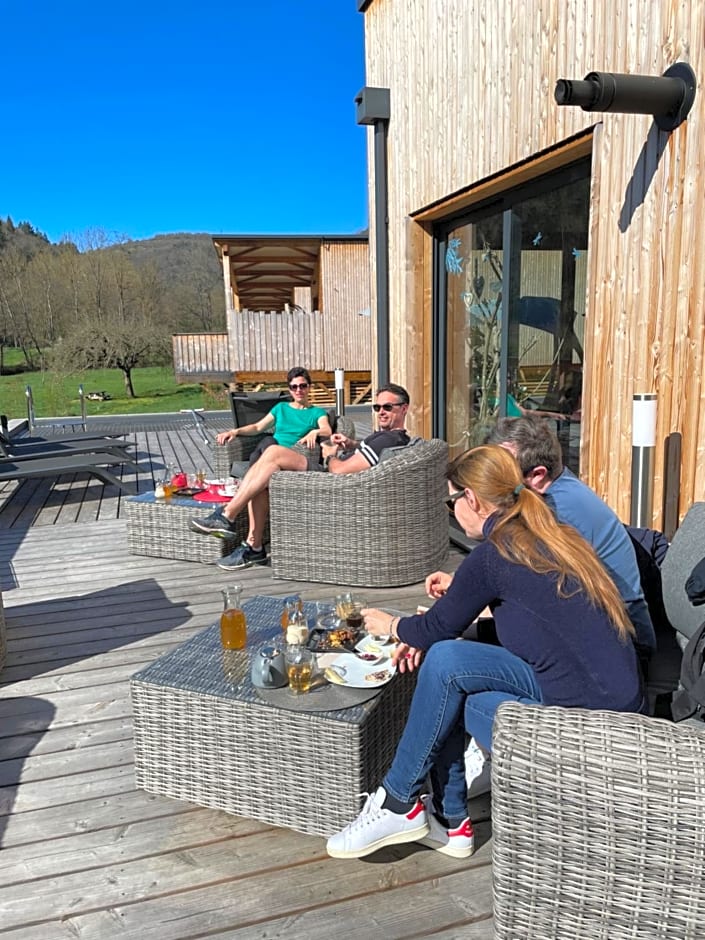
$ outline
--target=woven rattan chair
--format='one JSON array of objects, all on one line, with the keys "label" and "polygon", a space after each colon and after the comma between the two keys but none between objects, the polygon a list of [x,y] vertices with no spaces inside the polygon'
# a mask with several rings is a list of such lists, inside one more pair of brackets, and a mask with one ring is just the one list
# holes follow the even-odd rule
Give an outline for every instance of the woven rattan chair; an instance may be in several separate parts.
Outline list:
[{"label": "woven rattan chair", "polygon": [[356,474],[336,475],[325,473],[278,473],[270,483],[270,510],[272,573],[275,578],[366,586],[393,586],[418,582],[445,562],[448,550],[448,521],[444,501],[447,495],[445,476],[448,457],[447,443],[428,439],[399,450],[373,468]]},{"label": "woven rattan chair", "polygon": [[639,715],[507,704],[500,706],[494,725],[492,771],[492,805],[495,936],[498,940],[548,940],[695,940],[704,936],[703,904],[705,896],[705,734],[701,730]]}]

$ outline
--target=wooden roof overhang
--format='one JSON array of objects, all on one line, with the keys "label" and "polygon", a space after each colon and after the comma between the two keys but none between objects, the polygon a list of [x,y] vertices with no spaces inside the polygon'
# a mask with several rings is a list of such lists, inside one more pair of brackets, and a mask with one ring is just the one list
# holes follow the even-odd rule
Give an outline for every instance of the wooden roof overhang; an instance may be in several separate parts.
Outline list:
[{"label": "wooden roof overhang", "polygon": [[230,284],[241,309],[262,310],[281,310],[293,301],[293,291],[295,287],[310,287],[312,300],[315,305],[319,292],[319,265],[321,246],[324,241],[366,241],[368,236],[301,236],[219,235],[213,237],[213,242],[221,262],[227,257],[229,261]]}]

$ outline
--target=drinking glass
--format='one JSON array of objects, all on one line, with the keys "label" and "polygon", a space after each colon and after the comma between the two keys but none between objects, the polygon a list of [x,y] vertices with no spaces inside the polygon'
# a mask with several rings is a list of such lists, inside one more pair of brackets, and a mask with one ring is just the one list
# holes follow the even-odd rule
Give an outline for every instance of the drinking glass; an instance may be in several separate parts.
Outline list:
[{"label": "drinking glass", "polygon": [[304,646],[291,644],[286,646],[285,658],[290,690],[295,695],[309,692],[315,667],[315,658],[313,652]]},{"label": "drinking glass", "polygon": [[337,618],[335,606],[329,602],[316,602],[316,619],[315,624],[317,628],[327,630],[334,629],[337,624]]},{"label": "drinking glass", "polygon": [[346,620],[349,613],[353,606],[353,596],[350,592],[336,595],[335,604],[336,613],[341,620]]}]

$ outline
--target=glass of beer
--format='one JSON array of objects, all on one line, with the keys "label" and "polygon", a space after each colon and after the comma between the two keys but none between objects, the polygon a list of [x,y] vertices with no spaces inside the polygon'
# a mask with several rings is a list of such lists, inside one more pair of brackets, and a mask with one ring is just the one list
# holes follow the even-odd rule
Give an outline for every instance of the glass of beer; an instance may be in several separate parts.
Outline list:
[{"label": "glass of beer", "polygon": [[353,607],[353,597],[351,593],[336,594],[335,603],[336,612],[341,621],[345,621],[349,613]]},{"label": "glass of beer", "polygon": [[315,667],[315,657],[311,650],[301,645],[288,645],[285,651],[285,658],[290,690],[294,694],[301,694],[309,692]]},{"label": "glass of beer", "polygon": [[241,607],[240,599],[242,591],[241,585],[233,585],[221,591],[223,598],[223,610],[220,620],[220,630],[222,648],[238,650],[245,648],[247,636],[246,616]]}]

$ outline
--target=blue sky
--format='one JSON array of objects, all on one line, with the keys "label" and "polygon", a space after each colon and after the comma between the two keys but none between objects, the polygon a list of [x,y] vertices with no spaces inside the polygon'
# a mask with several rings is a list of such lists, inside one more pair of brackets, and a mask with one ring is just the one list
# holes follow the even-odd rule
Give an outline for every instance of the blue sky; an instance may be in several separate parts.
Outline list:
[{"label": "blue sky", "polygon": [[171,232],[244,233],[351,233],[367,226],[366,167],[366,129],[355,124],[354,96],[364,84],[363,18],[354,0],[243,0],[227,4],[180,0],[168,3],[128,0],[109,5],[81,0],[0,0],[0,35],[2,39],[2,146],[0,150],[0,217],[29,222],[53,241],[95,229],[135,239]]}]

